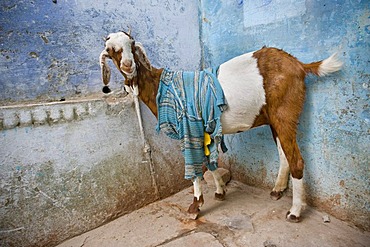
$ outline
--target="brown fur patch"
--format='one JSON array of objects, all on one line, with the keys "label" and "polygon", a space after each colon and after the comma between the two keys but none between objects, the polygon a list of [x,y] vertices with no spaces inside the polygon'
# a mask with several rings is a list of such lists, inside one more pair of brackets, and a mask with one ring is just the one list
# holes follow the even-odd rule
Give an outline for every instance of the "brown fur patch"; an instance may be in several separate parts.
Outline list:
[{"label": "brown fur patch", "polygon": [[266,95],[266,105],[261,109],[261,113],[256,119],[254,125],[257,126],[264,124],[270,124],[275,137],[279,138],[286,156],[288,160],[292,176],[299,179],[303,177],[303,172],[304,162],[300,153],[296,140],[296,132],[299,117],[302,111],[305,98],[305,89],[304,78],[306,74],[304,65],[294,57],[287,53],[279,49],[273,48],[263,48],[252,55],[257,59],[260,72],[264,79],[263,83]]}]

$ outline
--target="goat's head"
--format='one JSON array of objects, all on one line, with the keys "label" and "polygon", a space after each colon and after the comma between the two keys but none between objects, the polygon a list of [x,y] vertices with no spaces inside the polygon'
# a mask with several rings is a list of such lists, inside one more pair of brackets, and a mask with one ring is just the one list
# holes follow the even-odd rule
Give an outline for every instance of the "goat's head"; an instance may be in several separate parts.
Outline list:
[{"label": "goat's head", "polygon": [[106,58],[112,59],[113,62],[119,71],[122,73],[126,80],[131,80],[137,76],[138,65],[143,65],[146,69],[151,70],[152,68],[145,51],[141,43],[135,41],[130,33],[125,32],[121,31],[122,32],[113,33],[109,34],[105,40],[105,46],[104,50],[100,53],[100,63],[102,74],[103,83],[106,84],[102,91],[106,93],[111,91],[109,89],[107,86],[110,80],[110,69],[106,61]]}]

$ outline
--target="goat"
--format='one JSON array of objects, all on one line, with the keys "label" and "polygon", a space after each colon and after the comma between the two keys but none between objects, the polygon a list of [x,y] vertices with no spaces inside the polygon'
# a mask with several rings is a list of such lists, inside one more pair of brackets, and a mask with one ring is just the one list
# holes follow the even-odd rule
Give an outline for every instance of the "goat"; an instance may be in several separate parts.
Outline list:
[{"label": "goat", "polygon": [[[299,222],[302,210],[305,204],[303,181],[304,162],[297,144],[296,136],[298,120],[303,108],[305,96],[305,77],[309,72],[321,77],[341,69],[342,63],[335,54],[324,60],[305,64],[281,49],[264,47],[259,50],[238,56],[220,65],[216,75],[227,102],[227,109],[222,112],[220,119],[223,134],[235,134],[262,125],[269,125],[278,149],[280,165],[277,181],[269,196],[275,200],[280,199],[287,187],[288,179],[290,172],[293,186],[293,196],[292,205],[286,216],[288,222]],[[105,93],[110,91],[108,87],[110,76],[110,70],[106,62],[106,58],[111,59],[117,68],[125,78],[125,86],[134,89],[134,93],[144,102],[155,116],[159,117],[157,102],[162,75],[167,69],[153,67],[150,63],[142,44],[134,40],[130,33],[122,32],[112,33],[107,36],[104,49],[100,55],[100,62]],[[192,177],[194,188],[194,197],[188,211],[195,219],[198,215],[200,208],[204,202],[200,183],[202,174]],[[216,185],[215,198],[221,200],[225,198],[225,185],[215,167],[212,172]]]}]

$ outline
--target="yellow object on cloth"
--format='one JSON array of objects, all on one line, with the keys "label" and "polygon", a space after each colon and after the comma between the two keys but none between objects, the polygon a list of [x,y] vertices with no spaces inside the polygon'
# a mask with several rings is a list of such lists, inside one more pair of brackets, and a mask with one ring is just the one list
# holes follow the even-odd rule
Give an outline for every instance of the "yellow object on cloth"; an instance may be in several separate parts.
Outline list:
[{"label": "yellow object on cloth", "polygon": [[210,155],[210,151],[208,147],[208,145],[212,144],[211,143],[211,139],[210,135],[206,132],[204,132],[204,152],[206,156],[209,156]]}]

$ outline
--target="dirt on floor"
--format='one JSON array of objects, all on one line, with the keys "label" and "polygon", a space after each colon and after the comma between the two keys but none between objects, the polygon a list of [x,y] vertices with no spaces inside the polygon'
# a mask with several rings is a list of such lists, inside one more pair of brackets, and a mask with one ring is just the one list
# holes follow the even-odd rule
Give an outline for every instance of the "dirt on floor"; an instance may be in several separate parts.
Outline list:
[{"label": "dirt on floor", "polygon": [[204,183],[203,187],[205,203],[197,220],[190,219],[186,212],[193,198],[192,188],[186,189],[170,197],[147,206],[117,219],[101,227],[71,239],[57,246],[60,247],[78,247],[82,246],[97,247],[105,246],[134,247],[158,246],[167,247],[199,246],[206,247],[282,247],[299,246],[342,247],[370,246],[370,233],[362,231],[327,214],[307,207],[301,216],[303,220],[299,223],[290,223],[285,220],[285,215],[291,206],[291,198],[286,196],[277,201],[271,200],[267,190],[251,187],[232,180],[227,187],[226,201],[214,201],[214,188]]}]

